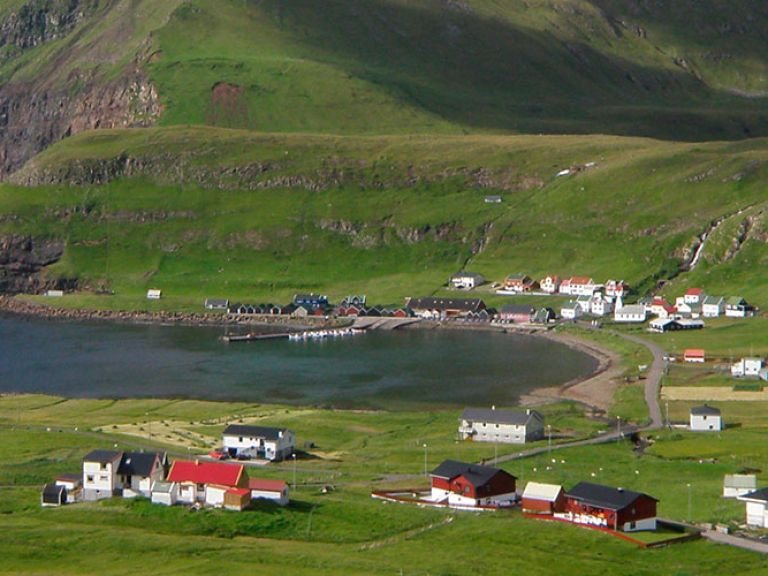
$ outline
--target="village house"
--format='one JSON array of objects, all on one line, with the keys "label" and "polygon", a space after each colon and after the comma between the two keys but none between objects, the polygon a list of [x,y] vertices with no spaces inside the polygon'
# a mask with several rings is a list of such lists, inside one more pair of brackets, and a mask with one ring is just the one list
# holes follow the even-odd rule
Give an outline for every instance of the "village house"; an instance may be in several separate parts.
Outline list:
[{"label": "village house", "polygon": [[736,498],[746,503],[746,522],[749,527],[754,528],[768,528],[768,488],[764,488],[751,492]]},{"label": "village house", "polygon": [[596,284],[592,278],[584,277],[571,277],[562,281],[559,288],[559,292],[562,294],[577,296],[585,295],[586,296],[591,296],[596,291],[602,288],[602,285]]},{"label": "village house", "polygon": [[702,304],[702,315],[705,317],[718,317],[724,314],[725,310],[725,301],[723,297],[710,296],[706,296]]},{"label": "village house", "polygon": [[178,485],[177,501],[188,504],[202,503],[209,506],[240,510],[250,502],[249,479],[244,466],[240,464],[176,460],[172,465],[167,479],[167,483],[174,483]]},{"label": "village house", "polygon": [[309,294],[295,294],[292,303],[297,307],[303,307],[310,312],[313,312],[318,309],[323,308],[327,308],[329,305],[328,296],[311,293]]},{"label": "village house", "polygon": [[83,498],[87,501],[93,501],[112,497],[120,487],[118,475],[118,470],[122,457],[122,452],[103,450],[93,450],[83,458]]},{"label": "village house", "polygon": [[465,408],[459,419],[460,424],[458,429],[460,436],[463,440],[520,444],[542,439],[544,429],[544,417],[537,411],[530,409],[524,411],[506,410],[498,410],[494,408],[489,409],[479,408]]},{"label": "village house", "polygon": [[601,293],[597,292],[591,299],[589,313],[595,316],[605,316],[611,314],[613,311],[613,300],[609,297],[604,297]]},{"label": "village house", "polygon": [[642,323],[646,321],[647,315],[646,308],[641,304],[637,304],[624,306],[620,306],[620,300],[616,302],[616,307],[614,311],[614,321],[624,323]]},{"label": "village house", "polygon": [[453,288],[458,289],[470,290],[485,283],[485,278],[481,274],[469,272],[460,272],[451,276],[449,283]]},{"label": "village house", "polygon": [[575,301],[581,310],[581,315],[590,314],[593,295],[588,296],[586,295],[582,295],[577,297]]},{"label": "village house", "polygon": [[626,296],[629,291],[629,286],[622,280],[615,280],[609,279],[605,285],[605,295],[613,298]]},{"label": "village house", "polygon": [[555,514],[556,517],[576,523],[601,527],[626,532],[656,529],[657,499],[643,493],[585,482],[581,482],[565,493],[565,512]]},{"label": "village house", "polygon": [[512,475],[503,470],[487,466],[460,462],[452,460],[446,460],[431,472],[431,492],[430,501],[437,503],[443,503],[455,507],[499,507],[512,505],[517,500],[516,485],[516,478]]},{"label": "village house", "polygon": [[722,430],[723,426],[721,415],[721,411],[717,408],[706,405],[694,407],[690,408],[690,417],[689,426],[691,431],[718,431]]},{"label": "village house", "polygon": [[504,282],[504,290],[512,292],[521,293],[530,292],[537,289],[539,286],[537,282],[533,280],[525,274],[512,274],[507,276]]},{"label": "village house", "polygon": [[406,298],[406,307],[411,309],[416,317],[438,320],[453,318],[464,317],[472,313],[478,313],[486,308],[485,303],[480,299],[446,298],[440,297]]},{"label": "village house", "polygon": [[251,493],[251,500],[263,499],[273,501],[282,507],[289,503],[289,489],[287,483],[282,480],[260,479],[253,478],[249,480],[249,489]]},{"label": "village house", "polygon": [[648,329],[650,332],[663,333],[673,331],[699,329],[703,329],[705,324],[702,320],[662,318],[658,318],[651,321]]},{"label": "village house", "polygon": [[501,307],[499,314],[500,319],[508,322],[521,323],[531,323],[536,312],[536,308],[530,305],[506,304]]},{"label": "village house", "polygon": [[522,495],[522,511],[526,513],[533,514],[552,515],[565,510],[565,493],[562,486],[558,485],[541,483],[531,481],[527,483]]},{"label": "village house", "polygon": [[223,431],[223,448],[231,457],[243,457],[256,458],[274,461],[280,461],[290,456],[294,450],[295,437],[293,432],[287,429],[260,426],[240,425],[230,425]]},{"label": "village house", "polygon": [[757,490],[757,478],[755,474],[727,474],[724,476],[723,491],[723,498],[735,498],[748,494]]},{"label": "village house", "polygon": [[164,480],[168,462],[166,453],[148,452],[124,452],[117,469],[118,479],[117,489],[122,491],[122,497],[129,498],[140,496],[151,497],[152,489],[155,482]]},{"label": "village house", "polygon": [[702,311],[702,305],[699,303],[689,303],[685,301],[684,297],[677,297],[675,303],[675,307],[679,316],[690,318],[700,318]]},{"label": "village house", "polygon": [[706,353],[704,349],[684,349],[683,356],[684,362],[691,363],[704,363],[706,359]]},{"label": "village house", "polygon": [[207,310],[227,310],[229,306],[229,299],[207,298],[204,303],[204,308]]},{"label": "village house", "polygon": [[548,307],[543,307],[537,311],[532,320],[533,323],[538,324],[547,324],[552,321],[556,320],[556,313],[552,308]]},{"label": "village house", "polygon": [[576,301],[571,300],[562,306],[560,310],[560,315],[563,319],[574,320],[582,316],[584,312],[580,304]]},{"label": "village house", "polygon": [[728,298],[725,305],[725,313],[726,317],[738,317],[743,318],[754,314],[754,307],[748,304],[746,300],[740,297],[736,296]]},{"label": "village house", "polygon": [[558,276],[547,276],[540,281],[540,289],[544,292],[550,294],[554,294],[559,291],[561,282]]},{"label": "village house", "polygon": [[341,300],[340,306],[354,306],[362,309],[366,307],[367,295],[349,295]]},{"label": "village house", "polygon": [[701,288],[690,288],[684,293],[683,298],[685,303],[690,304],[703,304],[703,300],[707,296]]},{"label": "village house", "polygon": [[760,370],[763,368],[764,363],[762,358],[743,358],[731,366],[731,375],[738,378],[743,377],[759,377]]}]

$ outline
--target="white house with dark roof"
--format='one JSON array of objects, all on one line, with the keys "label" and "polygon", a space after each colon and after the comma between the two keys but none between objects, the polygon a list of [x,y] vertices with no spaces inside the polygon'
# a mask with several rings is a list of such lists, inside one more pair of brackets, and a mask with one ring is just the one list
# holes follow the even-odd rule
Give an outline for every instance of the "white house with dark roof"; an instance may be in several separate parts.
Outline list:
[{"label": "white house with dark roof", "polygon": [[466,272],[460,272],[451,276],[450,280],[450,284],[453,288],[470,290],[485,283],[485,279],[484,276],[478,273]]},{"label": "white house with dark roof", "polygon": [[753,492],[757,489],[757,477],[753,474],[726,474],[724,478],[723,489],[723,498],[737,498]]},{"label": "white house with dark roof", "polygon": [[690,431],[720,431],[723,427],[721,413],[720,409],[706,405],[691,408],[690,413]]},{"label": "white house with dark roof", "polygon": [[166,454],[154,452],[124,452],[117,470],[118,478],[117,490],[122,490],[122,497],[131,498],[139,496],[151,497],[154,484],[164,479],[168,462]]},{"label": "white house with dark roof", "polygon": [[462,439],[475,441],[520,444],[542,439],[544,431],[544,418],[539,412],[529,409],[524,411],[487,409],[481,408],[465,408],[459,419],[460,424],[458,430]]},{"label": "white house with dark roof", "polygon": [[272,461],[278,461],[287,458],[294,452],[295,436],[291,430],[280,428],[244,425],[230,425],[223,431],[223,448],[231,456],[241,456],[265,459]]},{"label": "white house with dark roof", "polygon": [[715,296],[706,296],[703,301],[702,306],[702,315],[705,317],[718,317],[724,314],[725,310],[725,300],[723,297]]},{"label": "white house with dark roof", "polygon": [[738,497],[737,499],[746,503],[746,522],[748,526],[755,528],[768,528],[768,488],[763,488]]},{"label": "white house with dark roof", "polygon": [[123,453],[115,451],[101,450],[94,450],[86,455],[83,459],[83,498],[87,501],[92,501],[113,497],[120,486],[118,475],[118,470]]}]

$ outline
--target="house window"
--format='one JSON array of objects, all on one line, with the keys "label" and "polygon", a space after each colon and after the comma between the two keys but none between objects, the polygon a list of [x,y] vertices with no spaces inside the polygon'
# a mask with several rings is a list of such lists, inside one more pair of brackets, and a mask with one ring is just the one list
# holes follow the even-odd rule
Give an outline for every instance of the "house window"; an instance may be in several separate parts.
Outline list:
[{"label": "house window", "polygon": [[107,464],[105,463],[101,463],[100,465],[100,469],[102,470],[106,470],[107,468]]},{"label": "house window", "polygon": [[94,481],[94,476],[92,475],[87,475],[86,478],[86,482],[91,483],[95,482]]},{"label": "house window", "polygon": [[239,437],[239,442],[243,442],[243,437]]}]

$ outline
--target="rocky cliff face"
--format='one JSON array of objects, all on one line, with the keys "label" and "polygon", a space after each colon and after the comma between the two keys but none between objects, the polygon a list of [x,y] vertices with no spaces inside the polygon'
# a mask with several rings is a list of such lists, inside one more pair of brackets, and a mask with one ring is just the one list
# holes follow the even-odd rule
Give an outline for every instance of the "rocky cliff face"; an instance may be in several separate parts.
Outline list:
[{"label": "rocky cliff face", "polygon": [[75,282],[67,279],[53,279],[45,277],[44,268],[58,261],[62,256],[64,249],[64,242],[57,240],[48,240],[34,239],[28,236],[12,235],[8,236],[0,236],[0,293],[34,293],[53,288],[70,289],[75,286]]},{"label": "rocky cliff face", "polygon": [[[149,81],[141,66],[147,55],[140,52],[131,64],[112,80],[106,82],[96,68],[88,71],[75,67],[67,75],[52,81],[50,74],[36,74],[32,80],[11,80],[0,87],[0,179],[4,178],[34,155],[60,139],[85,130],[100,128],[139,127],[151,125],[158,119],[161,109],[156,89]],[[99,0],[29,0],[21,9],[7,17],[0,25],[0,47],[6,47],[7,58],[68,34],[98,9]],[[53,69],[64,66],[67,53],[56,57],[63,60],[47,63]]]}]

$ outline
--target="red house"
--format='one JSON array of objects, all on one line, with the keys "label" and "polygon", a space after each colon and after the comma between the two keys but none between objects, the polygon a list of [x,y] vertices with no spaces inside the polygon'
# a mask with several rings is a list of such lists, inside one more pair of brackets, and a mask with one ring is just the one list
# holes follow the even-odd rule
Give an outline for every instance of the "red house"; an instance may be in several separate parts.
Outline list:
[{"label": "red house", "polygon": [[575,523],[591,525],[622,531],[655,530],[656,526],[657,500],[647,494],[585,482],[580,482],[565,494],[565,513],[556,515]]},{"label": "red house", "polygon": [[531,481],[527,483],[526,487],[522,495],[522,510],[527,513],[532,514],[552,515],[558,512],[563,512],[565,508],[565,493],[561,485],[539,483]]},{"label": "red house", "polygon": [[517,497],[516,490],[516,478],[502,469],[450,460],[446,460],[431,472],[432,487],[430,499],[435,502],[445,503],[449,506],[458,507],[495,507],[508,506],[515,502]]},{"label": "red house", "polygon": [[706,358],[705,349],[685,349],[683,356],[685,362],[698,363],[704,363]]}]

